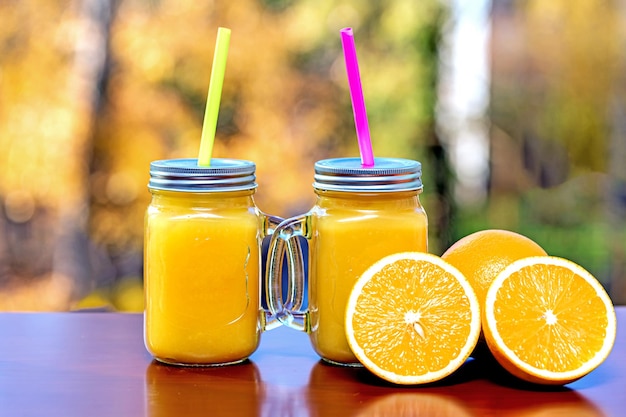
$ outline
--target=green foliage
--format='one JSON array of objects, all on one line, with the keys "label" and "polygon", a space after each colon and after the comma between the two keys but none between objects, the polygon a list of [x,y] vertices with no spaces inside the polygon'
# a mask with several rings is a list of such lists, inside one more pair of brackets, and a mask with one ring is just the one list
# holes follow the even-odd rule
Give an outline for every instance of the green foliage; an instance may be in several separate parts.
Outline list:
[{"label": "green foliage", "polygon": [[[608,286],[620,287],[626,268],[624,206],[619,194],[626,180],[617,112],[625,105],[623,35],[615,4],[602,1],[534,0],[514,4],[504,17],[495,13],[491,83],[491,171],[488,200],[478,207],[456,207],[452,197],[454,177],[435,129],[439,77],[441,35],[450,18],[446,3],[436,0],[301,0],[249,0],[200,2],[192,0],[113,1],[111,25],[86,14],[81,1],[28,0],[0,2],[0,197],[0,283],[41,281],[48,294],[63,294],[46,306],[62,306],[68,299],[90,294],[97,304],[105,293],[113,306],[130,309],[140,305],[138,280],[123,281],[124,276],[140,277],[144,211],[149,202],[148,169],[151,160],[197,156],[217,27],[230,27],[232,34],[213,156],[255,160],[259,187],[255,200],[263,211],[284,217],[304,212],[313,204],[312,167],[317,159],[359,155],[339,35],[340,28],[353,26],[375,156],[415,158],[423,163],[423,203],[430,217],[430,250],[441,254],[452,241],[481,228],[507,228],[530,236],[555,255],[567,257],[590,269]],[[37,262],[27,266],[5,249],[22,245]],[[64,259],[74,272],[54,271],[52,259]]]}]

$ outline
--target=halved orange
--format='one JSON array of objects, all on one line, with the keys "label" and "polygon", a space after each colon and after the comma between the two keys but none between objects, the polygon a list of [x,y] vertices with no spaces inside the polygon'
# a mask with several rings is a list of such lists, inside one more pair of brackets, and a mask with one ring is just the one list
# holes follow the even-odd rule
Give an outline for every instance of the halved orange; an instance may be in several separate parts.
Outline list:
[{"label": "halved orange", "polygon": [[495,279],[487,292],[483,316],[483,329],[488,346],[499,363],[512,374],[527,381],[543,384],[566,384],[584,376],[601,364],[611,352],[616,336],[616,316],[611,300],[600,282],[581,266],[561,258],[545,256],[527,258],[516,261],[503,270]]},{"label": "halved orange", "polygon": [[354,354],[365,367],[384,380],[399,384],[420,384],[433,382],[448,376],[464,363],[476,345],[480,331],[480,309],[477,297],[468,281],[456,268],[434,255],[416,252],[406,252],[387,256],[373,265],[357,280],[347,303],[345,328],[348,342]]}]

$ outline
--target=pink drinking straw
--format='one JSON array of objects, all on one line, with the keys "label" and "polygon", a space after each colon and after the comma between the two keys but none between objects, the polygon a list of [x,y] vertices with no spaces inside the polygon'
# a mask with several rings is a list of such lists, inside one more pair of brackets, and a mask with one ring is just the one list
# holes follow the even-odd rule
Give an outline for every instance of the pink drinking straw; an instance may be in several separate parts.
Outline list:
[{"label": "pink drinking straw", "polygon": [[363,167],[374,167],[374,159],[366,110],[363,94],[357,57],[352,28],[345,28],[340,31],[349,86],[360,153],[361,155],[361,162]]}]

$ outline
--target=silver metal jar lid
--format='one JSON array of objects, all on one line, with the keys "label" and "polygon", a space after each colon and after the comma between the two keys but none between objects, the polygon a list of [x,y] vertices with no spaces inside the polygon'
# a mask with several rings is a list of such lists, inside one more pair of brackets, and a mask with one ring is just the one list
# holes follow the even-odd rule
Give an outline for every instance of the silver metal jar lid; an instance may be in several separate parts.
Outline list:
[{"label": "silver metal jar lid", "polygon": [[315,173],[313,187],[319,190],[354,192],[385,192],[419,190],[423,188],[421,177],[421,163],[417,161],[398,158],[374,158],[374,167],[362,167],[360,158],[337,158],[321,160],[315,163]]},{"label": "silver metal jar lid", "polygon": [[197,166],[197,159],[188,159],[174,159],[153,161],[150,165],[150,172],[149,189],[186,192],[198,192],[202,193],[247,190],[257,188],[255,173],[256,166],[253,162],[242,160],[212,158],[210,167]]}]

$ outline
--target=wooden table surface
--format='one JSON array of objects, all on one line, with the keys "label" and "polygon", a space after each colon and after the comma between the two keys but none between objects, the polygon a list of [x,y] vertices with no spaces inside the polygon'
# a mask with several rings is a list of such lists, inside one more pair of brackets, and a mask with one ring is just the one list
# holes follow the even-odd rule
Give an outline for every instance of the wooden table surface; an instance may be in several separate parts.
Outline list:
[{"label": "wooden table surface", "polygon": [[335,416],[526,416],[609,417],[626,415],[626,307],[618,307],[618,340],[608,360],[589,375],[565,387],[550,390],[517,383],[486,360],[470,360],[450,378],[434,385],[419,387],[395,387],[379,381],[364,369],[334,367],[323,364],[310,347],[307,335],[287,328],[281,328],[264,333],[259,350],[245,364],[219,368],[181,368],[161,365],[153,361],[143,346],[142,315],[109,313],[0,313],[0,416],[182,416]]}]

